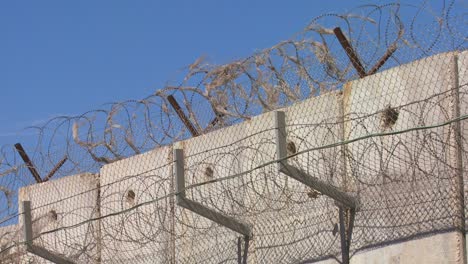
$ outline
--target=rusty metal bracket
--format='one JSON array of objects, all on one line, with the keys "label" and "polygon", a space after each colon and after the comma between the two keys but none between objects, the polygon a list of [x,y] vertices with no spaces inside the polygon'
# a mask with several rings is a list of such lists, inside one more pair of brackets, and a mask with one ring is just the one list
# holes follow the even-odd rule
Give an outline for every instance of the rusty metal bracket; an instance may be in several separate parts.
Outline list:
[{"label": "rusty metal bracket", "polygon": [[63,165],[68,159],[67,155],[66,157],[65,155],[63,159],[58,162],[45,178],[44,177],[43,182],[45,182],[49,180]]},{"label": "rusty metal bracket", "polygon": [[385,53],[371,69],[366,73],[365,69],[360,60],[356,52],[353,48],[340,28],[337,27],[333,30],[335,34],[341,45],[345,51],[352,64],[357,71],[361,79],[362,78],[371,75],[375,74],[386,62],[393,54],[397,49],[396,43],[394,43],[389,47]]},{"label": "rusty metal bracket", "polygon": [[379,60],[371,69],[367,74],[368,75],[372,75],[376,73],[380,68],[382,66],[386,63],[386,62],[393,54],[397,49],[397,47],[395,43],[393,43],[387,50],[386,52]]},{"label": "rusty metal bracket", "polygon": [[21,158],[22,158],[31,174],[36,181],[38,183],[45,182],[49,180],[60,168],[66,162],[68,158],[66,156],[60,160],[48,174],[43,180],[35,166],[20,143],[16,143],[14,146]]},{"label": "rusty metal bracket", "polygon": [[35,166],[29,157],[20,143],[16,143],[14,146],[21,158],[22,158],[31,174],[36,181],[37,183],[41,183],[42,181],[41,177],[38,172]]},{"label": "rusty metal bracket", "polygon": [[345,51],[352,64],[357,71],[361,79],[362,78],[366,76],[367,76],[366,72],[357,54],[343,33],[340,27],[337,27],[333,30],[335,34],[341,45]]},{"label": "rusty metal bracket", "polygon": [[195,137],[200,135],[200,133],[191,122],[187,116],[185,114],[180,106],[176,100],[173,95],[169,95],[168,97],[167,95],[167,99],[183,123],[192,135],[193,136]]}]

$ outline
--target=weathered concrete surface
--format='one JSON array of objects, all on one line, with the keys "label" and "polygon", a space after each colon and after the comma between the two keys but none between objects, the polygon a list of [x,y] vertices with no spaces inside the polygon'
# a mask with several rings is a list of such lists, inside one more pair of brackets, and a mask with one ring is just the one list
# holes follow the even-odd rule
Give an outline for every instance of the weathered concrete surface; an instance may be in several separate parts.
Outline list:
[{"label": "weathered concrete surface", "polygon": [[[283,221],[279,218],[272,217],[281,208],[285,208],[285,196],[280,193],[286,186],[285,177],[279,177],[276,164],[273,164],[258,168],[258,166],[277,159],[276,150],[275,127],[275,117],[273,112],[269,112],[256,117],[244,123],[245,134],[249,136],[241,142],[244,147],[241,157],[242,172],[249,172],[241,178],[246,188],[243,188],[245,193],[245,198],[243,202],[245,215],[248,222],[252,224],[254,237],[250,242],[249,253],[249,263],[265,263],[269,262],[276,257],[278,259],[279,255],[274,256],[270,254],[268,259],[265,255],[266,251],[272,253],[272,249],[266,244],[274,244],[279,245],[284,237],[279,238],[274,236],[272,230],[277,230]],[[272,227],[267,230],[267,226]]]},{"label": "weathered concrete surface", "polygon": [[[65,228],[61,230],[46,234],[40,236],[33,241],[34,244],[55,253],[64,255],[78,263],[88,263],[98,261],[100,256],[99,221],[88,222],[71,228],[66,228],[86,221],[99,216],[99,212],[97,203],[98,199],[98,186],[99,179],[97,175],[91,174],[82,174],[60,178],[60,179],[24,187],[19,190],[19,198],[20,208],[22,208],[21,202],[27,200],[31,201],[33,224],[33,235],[37,236],[42,233],[59,228]],[[23,222],[20,214],[19,224]]]},{"label": "weathered concrete surface", "polygon": [[[456,117],[456,105],[452,54],[442,54],[383,72],[345,85],[344,93],[333,92],[307,100],[285,109],[289,153],[311,150],[288,159],[289,163],[304,170],[311,175],[349,192],[358,194],[361,202],[353,235],[352,252],[356,252],[350,263],[462,263],[464,242],[462,234],[455,232],[436,234],[430,232],[460,228],[460,200],[457,196],[458,167],[455,126],[450,125],[393,135],[363,139],[353,143],[316,150],[311,149],[378,133],[389,133],[415,127],[438,125]],[[45,235],[37,240],[38,245],[79,258],[79,262],[128,263],[165,263],[236,262],[238,234],[174,204],[172,147],[164,147],[104,166],[101,171],[101,193],[92,190],[98,186],[95,175],[79,175],[25,188],[20,191],[20,200],[32,199],[34,210],[36,232],[74,224],[99,216],[106,218],[71,229]],[[284,263],[318,259],[325,256],[335,256],[340,259],[339,233],[333,232],[338,221],[337,208],[331,199],[278,172],[276,164],[260,166],[277,158],[274,113],[270,112],[256,117],[249,121],[175,144],[185,150],[187,197],[220,212],[252,224],[254,236],[250,243],[249,263]],[[467,52],[459,55],[461,115],[468,114],[467,78]],[[404,242],[396,242],[423,233],[429,236]],[[468,164],[465,140],[463,163]],[[207,181],[212,183],[192,188],[189,186]],[[468,175],[465,168],[465,202]],[[318,263],[338,263],[331,258]],[[236,174],[240,175],[227,180],[215,181]],[[347,116],[345,124],[340,117],[343,113]],[[463,140],[466,135],[463,121],[462,126]],[[364,247],[372,247],[364,251],[358,251]]]},{"label": "weathered concrete surface", "polygon": [[440,234],[427,237],[390,245],[376,249],[360,252],[351,257],[351,264],[378,264],[382,263],[401,264],[426,263],[441,264],[448,263],[463,263],[463,261],[460,257],[459,252],[460,245],[463,238],[459,232],[449,232],[451,233]]},{"label": "weathered concrete surface", "polygon": [[[460,105],[460,116],[468,115],[468,51],[465,51],[458,54],[458,86]],[[465,233],[468,233],[468,220],[466,217],[468,214],[468,153],[468,120],[462,120],[460,124],[462,147],[461,151],[462,151],[463,180],[464,192]],[[466,248],[465,255],[468,251],[468,239],[465,243]],[[467,238],[466,234],[464,238]]]},{"label": "weathered concrete surface", "polygon": [[[36,261],[40,258],[28,255],[27,255],[22,246],[19,246],[19,242],[21,241],[22,237],[22,231],[21,226],[15,225],[0,227],[0,251],[4,251],[0,255],[0,263],[19,263],[31,261]],[[5,249],[10,248],[7,250]]]},{"label": "weathered concrete surface", "polygon": [[[254,202],[250,207],[257,213],[252,218],[251,222],[255,222],[252,258],[257,263],[285,263],[292,262],[302,259],[315,259],[328,255],[332,255],[338,252],[339,243],[338,236],[332,232],[338,219],[337,210],[332,199],[325,197],[309,187],[277,171],[276,163],[253,171],[250,177],[254,191]],[[341,123],[339,122],[341,99],[341,92],[333,92],[322,96],[309,99],[287,108],[279,110],[285,112],[286,118],[287,145],[288,155],[341,141],[342,135]],[[275,123],[274,113],[267,113],[257,117],[247,131],[251,136],[248,140],[252,150],[244,157],[245,170],[253,169],[260,165],[277,159],[276,138]],[[304,170],[311,175],[336,186],[340,187],[344,174],[342,159],[340,148],[330,148],[328,149],[307,152],[289,159],[288,163]],[[276,229],[276,234],[271,232]]]},{"label": "weathered concrete surface", "polygon": [[[185,185],[188,189],[186,193],[187,198],[225,215],[241,220],[245,220],[246,208],[242,205],[246,203],[250,197],[246,194],[246,188],[239,188],[249,182],[244,176],[220,182],[216,182],[192,188],[190,186],[209,181],[215,181],[224,177],[237,174],[242,172],[242,157],[249,146],[244,139],[247,135],[248,122],[222,129],[177,143],[174,148],[183,148],[185,159]],[[201,263],[207,261],[211,263],[222,263],[226,261],[235,261],[237,257],[237,238],[242,235],[228,229],[210,220],[178,206],[176,210],[176,223],[175,228],[177,237],[176,244],[176,263]]]},{"label": "weathered concrete surface", "polygon": [[[356,218],[356,227],[353,236],[360,239],[351,246],[357,248],[380,242],[387,242],[426,232],[458,228],[460,224],[460,204],[455,191],[457,175],[457,150],[454,146],[454,126],[449,125],[436,128],[427,129],[395,135],[378,136],[360,140],[347,145],[347,170],[354,183],[353,188],[359,192],[362,207]],[[344,91],[345,135],[346,140],[356,139],[369,135],[442,124],[455,117],[455,108],[453,84],[453,53],[444,53],[379,73],[347,84]],[[446,245],[433,243],[432,248],[437,252]],[[458,248],[454,252],[462,250]]]},{"label": "weathered concrete surface", "polygon": [[[172,147],[163,147],[103,166],[100,172],[101,176],[101,214],[105,216],[127,210],[127,212],[122,213],[102,219],[102,239],[104,246],[102,252],[102,263],[165,263],[173,258],[173,251],[171,234],[173,230],[172,168]],[[138,208],[134,206],[143,203],[149,203]]]},{"label": "weathered concrete surface", "polygon": [[52,263],[41,258],[33,254],[26,252],[26,250],[22,243],[24,241],[23,236],[23,230],[22,225],[12,225],[8,226],[0,227],[0,251],[4,251],[0,255],[0,263],[5,264],[30,263]]}]

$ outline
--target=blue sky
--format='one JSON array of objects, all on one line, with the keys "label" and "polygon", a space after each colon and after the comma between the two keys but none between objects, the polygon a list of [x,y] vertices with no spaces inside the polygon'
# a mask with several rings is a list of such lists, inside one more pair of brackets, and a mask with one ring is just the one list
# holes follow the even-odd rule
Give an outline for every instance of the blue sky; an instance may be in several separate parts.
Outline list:
[{"label": "blue sky", "polygon": [[224,63],[248,56],[257,50],[269,47],[292,36],[303,28],[312,18],[326,12],[345,12],[368,1],[310,0],[283,1],[120,1],[0,1],[0,117],[0,145],[11,144],[28,138],[27,133],[21,130],[26,126],[38,124],[56,115],[73,115],[101,107],[104,103],[145,97],[170,81],[176,82],[180,70],[204,54],[212,63]]}]

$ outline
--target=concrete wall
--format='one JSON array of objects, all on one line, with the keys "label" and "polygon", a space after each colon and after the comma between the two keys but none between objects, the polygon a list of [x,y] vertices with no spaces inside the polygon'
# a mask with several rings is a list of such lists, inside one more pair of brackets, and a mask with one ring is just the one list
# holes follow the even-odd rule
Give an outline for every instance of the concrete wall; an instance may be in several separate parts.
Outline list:
[{"label": "concrete wall", "polygon": [[[339,240],[332,232],[338,220],[337,209],[331,200],[293,179],[278,172],[276,164],[255,170],[248,176],[257,190],[253,196],[254,203],[250,209],[256,213],[249,219],[254,225],[254,239],[250,255],[252,263],[286,263],[293,262],[299,259],[309,259],[335,254],[339,249]],[[308,149],[341,141],[342,130],[337,118],[340,114],[341,93],[333,92],[317,98],[313,98],[281,110],[285,112],[287,127],[287,147],[289,155]],[[271,129],[275,127],[274,118],[274,113],[267,113],[257,118],[249,130],[250,137],[248,143],[252,150],[245,155],[246,170],[255,168],[266,162],[277,159],[276,142],[276,131]],[[340,185],[343,173],[343,165],[340,149],[333,148],[305,153],[289,159],[289,164],[302,168],[313,176],[338,186]],[[276,230],[276,234],[270,230]]]},{"label": "concrete wall", "polygon": [[[189,185],[217,179],[238,173],[253,170],[246,174],[229,180],[194,188],[187,193],[188,197],[209,207],[249,223],[253,227],[254,237],[250,242],[249,263],[287,262],[339,253],[339,239],[332,232],[338,220],[337,209],[331,200],[320,195],[314,196],[314,191],[300,183],[278,172],[275,164],[259,168],[264,163],[276,159],[276,137],[274,112],[270,112],[256,117],[246,122],[178,143],[178,147],[184,149],[186,161],[186,184]],[[339,141],[342,137],[342,128],[337,119],[340,115],[341,93],[335,92],[318,98],[314,98],[285,109],[288,126],[288,139],[297,151],[332,143]],[[222,261],[219,257],[230,259],[235,258],[236,248],[235,239],[238,235],[186,210],[181,210],[183,223],[175,224],[186,228],[185,238],[181,238],[181,246],[176,246],[177,255],[181,257],[181,262],[196,263],[212,255],[213,262]],[[290,163],[304,168],[313,175],[338,186],[342,183],[344,171],[342,151],[338,148],[322,150],[292,158]],[[281,230],[281,236],[274,236],[270,230]],[[315,242],[306,238],[320,233]],[[296,233],[298,229],[302,230],[301,234]],[[231,246],[220,247],[223,244]]]},{"label": "concrete wall", "polygon": [[[438,125],[456,117],[458,104],[461,115],[468,114],[468,97],[465,86],[455,90],[454,53],[444,53],[345,84],[343,92],[332,92],[304,101],[282,110],[286,112],[288,154],[372,135],[351,143],[306,152],[289,159],[289,164],[299,167],[311,175],[358,196],[362,205],[357,214],[351,247],[353,263],[462,263],[465,245],[460,212],[466,210],[458,191],[461,186],[461,162],[468,164],[467,146],[459,148],[456,124],[411,131],[396,135],[374,136],[379,134],[419,127]],[[89,225],[91,232],[76,227],[73,234],[60,232],[46,235],[37,242],[45,247],[71,255],[69,243],[64,247],[64,237],[76,238],[73,243],[89,250],[80,260],[129,263],[202,263],[236,262],[238,234],[174,204],[174,194],[172,145],[103,166],[100,173],[100,192],[90,191],[84,200],[68,199],[62,202],[50,204],[67,196],[90,190],[98,185],[94,175],[74,176],[20,190],[20,200],[31,199],[34,207],[45,205],[32,213],[36,219],[49,219],[36,222],[36,230],[49,230],[58,226],[80,222],[98,215],[107,216]],[[324,263],[337,263],[334,258],[340,259],[340,242],[336,227],[338,221],[337,208],[333,200],[278,172],[276,164],[258,167],[277,158],[274,112],[269,112],[242,123],[177,143],[175,147],[184,149],[187,186],[209,181],[213,182],[187,190],[187,197],[222,213],[249,223],[253,228],[254,236],[249,249],[249,263],[285,263],[309,260]],[[466,52],[459,55],[459,81],[462,86],[468,80],[467,67],[468,61]],[[215,180],[245,172],[240,176],[221,181]],[[465,203],[467,189],[467,177],[465,172]],[[461,125],[462,137],[465,132],[464,121]],[[99,211],[94,207],[99,200]],[[143,203],[139,208],[127,210]],[[460,104],[455,100],[459,94]]]},{"label": "concrete wall", "polygon": [[[0,255],[1,263],[20,263],[21,261],[25,261],[34,260],[34,256],[26,255],[22,247],[18,246],[18,243],[21,239],[22,235],[22,231],[21,226],[17,225],[11,225],[0,227],[0,251],[4,251]],[[7,250],[5,249],[10,248]]]},{"label": "concrete wall", "polygon": [[463,263],[463,261],[460,257],[459,252],[461,241],[463,238],[461,233],[457,232],[451,232],[449,233],[442,234],[411,240],[406,242],[389,245],[377,249],[358,252],[357,254],[352,257],[351,264],[358,263],[374,264],[387,263],[409,264],[418,263]]},{"label": "concrete wall", "polygon": [[[347,145],[347,167],[348,173],[355,183],[353,187],[358,191],[362,203],[362,207],[356,218],[355,237],[359,237],[359,242],[353,245],[358,248],[368,246],[367,243],[381,243],[436,230],[453,229],[460,226],[459,215],[460,201],[455,191],[458,174],[456,162],[457,154],[454,142],[454,126],[443,126],[437,128],[427,129],[395,135],[365,139]],[[385,71],[347,84],[344,91],[345,133],[346,140],[356,139],[370,134],[387,133],[418,127],[442,124],[454,118],[453,85],[453,73],[450,66],[453,65],[453,54],[445,53]],[[434,250],[442,245],[434,244]]]},{"label": "concrete wall", "polygon": [[[242,158],[245,154],[247,143],[243,139],[249,135],[248,131],[249,123],[253,121],[229,127],[177,143],[175,147],[184,149],[185,163],[185,183],[186,187],[208,181],[212,181],[242,172]],[[237,257],[237,239],[240,235],[188,210],[178,207],[176,211],[176,229],[177,237],[175,250],[177,263],[199,263],[208,259],[213,263],[222,263],[226,261],[234,261]],[[224,214],[245,220],[245,207],[239,205],[246,203],[250,196],[245,193],[245,189],[239,189],[241,185],[246,184],[243,177],[202,186],[186,190],[187,198],[202,204]]]},{"label": "concrete wall", "polygon": [[[31,201],[33,224],[33,236],[37,236],[38,234],[59,228],[67,227],[82,223],[88,220],[99,216],[98,195],[99,179],[97,175],[91,174],[81,174],[79,175],[64,177],[56,180],[24,187],[19,190],[19,203],[26,200]],[[53,252],[58,252],[63,255],[80,263],[87,263],[99,261],[100,255],[100,244],[99,221],[93,221],[71,228],[67,228],[51,233],[43,235],[34,240],[34,244]],[[22,223],[22,218],[20,214],[20,223]]]},{"label": "concrete wall", "polygon": [[[460,115],[462,116],[468,114],[468,51],[465,51],[458,54],[458,78],[460,105]],[[468,201],[468,127],[467,120],[465,120],[460,123],[461,134],[463,146],[462,148],[463,170],[464,202],[465,216],[468,216],[468,207],[467,209]],[[465,240],[466,238],[466,234],[468,231],[468,219],[465,218]],[[465,243],[467,253],[468,251],[468,239]]]},{"label": "concrete wall", "polygon": [[[173,201],[171,197],[172,187],[172,147],[163,147],[104,166],[101,170],[101,198],[100,203],[102,215],[107,215],[126,210],[138,204],[148,203],[148,204],[122,214],[105,218],[101,221],[102,227],[102,239],[104,246],[102,252],[102,263],[109,263],[162,263],[171,260],[172,254],[171,249],[172,239],[170,235],[173,231]],[[159,199],[167,195],[167,199]]]}]

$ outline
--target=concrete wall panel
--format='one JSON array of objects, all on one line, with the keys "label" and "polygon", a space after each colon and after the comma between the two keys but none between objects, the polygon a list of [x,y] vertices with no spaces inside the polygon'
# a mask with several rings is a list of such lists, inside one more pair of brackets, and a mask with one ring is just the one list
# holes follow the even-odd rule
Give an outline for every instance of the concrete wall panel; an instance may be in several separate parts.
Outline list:
[{"label": "concrete wall panel", "polygon": [[[247,136],[247,122],[237,125],[225,128],[177,143],[176,147],[184,149],[185,163],[185,184],[188,189],[186,193],[188,199],[195,201],[218,212],[238,219],[245,220],[245,207],[243,206],[249,197],[245,192],[246,188],[241,188],[245,183],[245,176],[217,182],[216,180],[242,172],[242,157],[246,149],[246,142],[241,140]],[[208,219],[181,207],[176,208],[176,263],[222,263],[228,261],[236,262],[237,257],[237,238],[243,236]],[[191,188],[191,186],[210,181],[213,183]]]},{"label": "concrete wall panel", "polygon": [[0,227],[0,257],[1,263],[9,264],[18,263],[29,263],[33,262],[36,263],[40,263],[42,260],[38,257],[30,254],[26,254],[24,247],[19,245],[19,242],[22,241],[23,234],[22,225],[10,225],[6,226]]},{"label": "concrete wall panel", "polygon": [[369,250],[358,253],[351,258],[351,264],[378,264],[383,263],[402,264],[425,263],[436,263],[440,264],[447,263],[463,263],[459,250],[460,244],[463,236],[458,232],[449,232],[451,233],[440,234],[413,240],[390,245],[376,249]]},{"label": "concrete wall panel", "polygon": [[[468,51],[465,51],[458,54],[458,77],[460,108],[460,116],[468,115]],[[460,122],[461,136],[462,148],[461,150],[463,154],[462,157],[463,177],[464,195],[465,233],[468,233],[468,220],[466,217],[468,214],[468,207],[467,209],[468,201],[468,120],[464,120]],[[468,241],[466,241],[466,252],[468,252]]]},{"label": "concrete wall panel", "polygon": [[[85,222],[88,220],[99,216],[99,212],[97,204],[98,198],[98,176],[93,174],[80,174],[61,178],[56,180],[24,187],[19,190],[19,203],[25,200],[31,201],[33,224],[33,235],[37,236],[42,233],[60,228],[66,228],[40,236],[33,241],[33,243],[59,255],[63,255],[79,263],[87,263],[99,261],[100,256],[99,221]],[[83,224],[71,228],[67,228],[81,223]],[[20,214],[20,223],[22,223],[22,218]]]},{"label": "concrete wall panel", "polygon": [[[460,114],[468,114],[468,94],[465,90],[468,79],[468,52],[462,52],[458,58],[460,89],[455,89],[454,57],[452,53],[441,54],[392,69],[346,84],[343,91],[330,92],[319,97],[309,99],[282,110],[286,113],[288,155],[306,151],[289,159],[289,163],[326,182],[359,197],[361,206],[357,214],[351,247],[353,255],[350,263],[463,263],[464,237],[457,230],[462,227],[461,212],[464,208],[457,190],[460,186],[460,161],[468,165],[467,144],[465,138],[465,121],[461,122],[463,156],[459,157],[460,145],[456,137],[457,126],[453,124],[430,128],[451,120],[458,115],[456,96],[460,97]],[[237,263],[237,240],[241,235],[174,204],[173,148],[169,145],[104,166],[101,170],[100,183],[97,175],[83,174],[20,189],[19,201],[31,200],[33,205],[34,231],[38,233],[83,222],[99,216],[103,219],[41,236],[34,242],[38,245],[75,259],[80,263],[96,262],[109,263]],[[254,236],[249,249],[249,263],[288,263],[308,260],[323,263],[337,263],[333,258],[341,259],[337,208],[332,199],[278,172],[276,164],[262,165],[277,159],[276,146],[275,113],[269,112],[242,123],[177,143],[176,147],[184,149],[186,174],[187,197],[216,211],[248,223],[253,227]],[[0,230],[0,244],[17,235],[7,227]],[[464,168],[465,200],[466,205],[468,172]],[[344,145],[328,146],[336,142],[360,139]],[[424,129],[399,132],[420,127]]]},{"label": "concrete wall panel", "polygon": [[[353,246],[357,248],[380,242],[396,240],[413,235],[457,228],[459,224],[459,202],[454,191],[457,176],[456,161],[457,154],[454,145],[454,125],[450,125],[434,128],[410,131],[402,134],[368,137],[347,145],[347,170],[361,199],[362,207],[356,218],[355,240]],[[444,53],[379,73],[347,84],[344,91],[345,139],[352,140],[367,136],[441,124],[455,117],[453,81],[453,53]],[[434,244],[434,248],[444,245]]]},{"label": "concrete wall panel", "polygon": [[[163,147],[104,166],[101,170],[101,212],[103,216],[119,213],[114,216],[107,217],[102,220],[102,239],[104,246],[102,256],[103,263],[165,263],[173,259],[173,240],[171,235],[173,231],[172,164],[172,147]],[[144,203],[148,204],[138,207],[134,206]]]},{"label": "concrete wall panel", "polygon": [[[317,259],[321,257],[337,254],[339,246],[339,236],[333,231],[338,220],[337,209],[333,201],[299,182],[283,174],[278,173],[276,164],[269,165],[258,169],[254,168],[277,159],[276,142],[275,119],[274,113],[266,113],[251,120],[248,129],[248,145],[250,149],[243,157],[244,170],[255,169],[249,175],[254,203],[250,207],[255,214],[250,217],[250,222],[254,222],[254,238],[252,242],[252,261],[259,263],[287,263],[296,261],[300,259]],[[287,108],[279,110],[286,112],[287,138],[288,155],[341,141],[342,133],[341,125],[339,121],[341,100],[341,92],[333,92],[316,98],[312,98]],[[340,187],[344,175],[341,148],[331,148],[318,151],[310,151],[289,159],[289,164],[299,167],[313,176]]]}]

